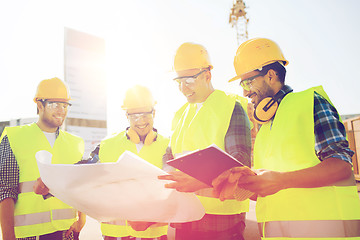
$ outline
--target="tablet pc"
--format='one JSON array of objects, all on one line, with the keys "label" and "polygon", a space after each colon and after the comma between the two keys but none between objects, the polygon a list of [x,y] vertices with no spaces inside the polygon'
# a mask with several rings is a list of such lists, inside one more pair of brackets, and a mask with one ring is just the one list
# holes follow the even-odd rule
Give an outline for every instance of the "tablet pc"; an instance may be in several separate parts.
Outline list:
[{"label": "tablet pc", "polygon": [[233,167],[240,167],[244,165],[236,159],[215,145],[213,145],[201,150],[197,150],[171,160],[167,161],[167,164],[205,183],[210,186],[212,186],[212,181],[223,172]]}]

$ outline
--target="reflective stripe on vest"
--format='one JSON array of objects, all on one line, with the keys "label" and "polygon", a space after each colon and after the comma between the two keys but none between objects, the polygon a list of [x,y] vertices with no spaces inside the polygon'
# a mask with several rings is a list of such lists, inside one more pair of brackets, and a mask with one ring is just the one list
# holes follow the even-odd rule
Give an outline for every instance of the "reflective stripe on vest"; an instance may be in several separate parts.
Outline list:
[{"label": "reflective stripe on vest", "polygon": [[14,154],[20,170],[19,181],[19,188],[20,192],[14,210],[14,217],[16,222],[15,229],[15,234],[17,238],[23,238],[33,236],[37,236],[56,231],[65,230],[69,228],[75,220],[76,214],[72,208],[55,197],[44,200],[42,196],[38,195],[33,192],[33,186],[36,180],[40,176],[35,156],[36,152],[43,150],[49,151],[52,155],[51,163],[56,164],[72,164],[80,160],[83,154],[84,146],[82,139],[73,135],[60,130],[52,148],[45,135],[37,125],[34,123],[32,124],[6,128],[6,132],[9,140],[10,146]]},{"label": "reflective stripe on vest", "polygon": [[[116,162],[121,154],[127,150],[132,152],[150,163],[162,169],[162,156],[164,155],[169,144],[169,139],[162,136],[158,133],[156,140],[149,145],[144,145],[138,153],[136,145],[127,138],[125,130],[102,141],[101,141],[99,154],[100,162]],[[144,231],[135,231],[127,224],[125,220],[118,220],[114,221],[101,223],[101,231],[104,236],[115,237],[123,237],[130,236],[134,237],[151,238],[155,238],[167,234],[167,226],[155,227],[151,228],[151,227]]]},{"label": "reflective stripe on vest", "polygon": [[[328,99],[322,88],[317,87],[298,93],[290,93],[284,98],[279,106],[272,124],[268,123],[262,126],[255,140],[254,155],[254,167],[257,169],[268,169],[274,171],[286,172],[304,169],[318,165],[320,162],[315,153],[314,146],[315,141],[313,112],[314,90]],[[256,207],[256,214],[258,222],[284,222],[284,224],[276,225],[269,224],[265,233],[272,232],[272,226],[278,226],[285,227],[280,230],[287,234],[291,234],[296,229],[290,228],[292,224],[286,224],[289,222],[308,222],[316,224],[319,220],[323,224],[329,224],[333,221],[351,221],[360,219],[360,201],[353,178],[348,179],[328,186],[316,188],[291,188],[282,190],[272,195],[264,197],[258,197]],[[332,228],[332,224],[326,228]],[[353,232],[360,232],[358,229]],[[338,234],[342,234],[340,229]]]},{"label": "reflective stripe on vest", "polygon": [[313,220],[311,221],[278,221],[262,223],[258,223],[259,229],[262,236],[264,235],[268,238],[310,238],[331,238],[354,237],[360,237],[360,220]]},{"label": "reflective stripe on vest", "polygon": [[30,214],[18,215],[14,216],[14,226],[16,227],[30,225],[39,224],[44,223],[51,222],[51,213],[49,212],[42,212],[40,213],[34,213]]},{"label": "reflective stripe on vest", "polygon": [[60,220],[76,218],[76,211],[74,209],[70,208],[66,209],[56,209],[52,210],[52,219],[55,220]]},{"label": "reflective stripe on vest", "polygon": [[[174,156],[182,155],[182,154],[199,149],[203,149],[213,144],[215,144],[222,149],[225,150],[225,136],[227,132],[235,105],[235,97],[226,95],[223,91],[215,90],[205,101],[200,109],[196,111],[196,104],[186,104],[176,112],[172,123],[173,133],[171,137],[171,149]],[[196,193],[208,214],[229,215],[234,214],[238,214],[242,212],[247,212],[249,208],[249,200],[242,201],[230,200],[221,201],[218,199],[213,197],[210,189],[204,189]]]},{"label": "reflective stripe on vest", "polygon": [[44,212],[28,214],[14,216],[14,223],[15,227],[30,225],[39,224],[44,223],[51,222],[51,214],[53,220],[60,220],[71,219],[76,217],[76,211],[72,209],[54,209],[56,210],[52,210],[52,215],[51,212]]}]

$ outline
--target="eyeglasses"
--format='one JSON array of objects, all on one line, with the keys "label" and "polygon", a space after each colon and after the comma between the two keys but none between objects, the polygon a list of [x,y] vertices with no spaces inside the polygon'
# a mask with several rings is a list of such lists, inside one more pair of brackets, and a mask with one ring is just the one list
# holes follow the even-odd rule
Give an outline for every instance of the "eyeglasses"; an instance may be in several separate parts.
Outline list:
[{"label": "eyeglasses", "polygon": [[190,86],[194,84],[197,77],[201,75],[203,72],[208,71],[208,69],[204,69],[206,70],[203,70],[196,74],[192,76],[183,76],[175,78],[174,77],[174,81],[175,81],[180,85],[182,83],[183,83],[187,86]]},{"label": "eyeglasses", "polygon": [[51,109],[61,109],[66,110],[72,105],[69,103],[65,102],[61,102],[47,101],[43,101],[46,103],[46,107],[50,108]]},{"label": "eyeglasses", "polygon": [[254,81],[257,77],[264,76],[263,74],[260,74],[253,76],[249,78],[245,79],[240,82],[240,85],[244,90],[249,91],[250,91],[250,89],[252,85],[252,81]]},{"label": "eyeglasses", "polygon": [[153,117],[153,110],[149,112],[135,113],[130,113],[132,114],[126,113],[126,115],[130,120],[135,121],[139,121],[141,119],[149,119]]}]

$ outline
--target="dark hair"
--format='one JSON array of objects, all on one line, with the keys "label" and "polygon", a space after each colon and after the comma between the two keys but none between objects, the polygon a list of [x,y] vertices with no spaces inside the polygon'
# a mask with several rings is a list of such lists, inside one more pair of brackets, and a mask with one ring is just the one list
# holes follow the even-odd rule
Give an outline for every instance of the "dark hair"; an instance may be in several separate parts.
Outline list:
[{"label": "dark hair", "polygon": [[268,65],[264,66],[260,72],[261,74],[266,75],[269,70],[272,69],[276,72],[278,76],[281,83],[284,84],[285,80],[286,72],[286,70],[284,66],[278,62],[275,62]]},{"label": "dark hair", "polygon": [[[45,100],[37,100],[41,102],[44,107],[45,107],[46,103]],[[39,114],[39,110],[37,106],[37,114]]]}]

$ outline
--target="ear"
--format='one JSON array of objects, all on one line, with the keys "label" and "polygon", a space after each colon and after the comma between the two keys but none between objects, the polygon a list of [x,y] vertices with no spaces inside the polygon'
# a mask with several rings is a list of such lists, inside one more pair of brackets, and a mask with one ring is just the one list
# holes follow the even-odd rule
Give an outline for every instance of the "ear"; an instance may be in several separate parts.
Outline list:
[{"label": "ear", "polygon": [[206,82],[209,83],[210,83],[212,75],[211,76],[211,71],[206,71],[204,75],[205,79]]},{"label": "ear", "polygon": [[155,117],[155,113],[156,113],[155,109],[153,109],[153,120]]},{"label": "ear", "polygon": [[208,72],[207,70],[208,76],[209,82],[211,80],[212,76],[210,69]]},{"label": "ear", "polygon": [[267,74],[269,79],[269,85],[273,85],[277,82],[279,81],[278,78],[277,72],[275,70],[271,69],[270,69]]},{"label": "ear", "polygon": [[42,102],[38,101],[37,102],[37,106],[39,113],[41,113],[39,112],[44,110],[44,106]]}]

